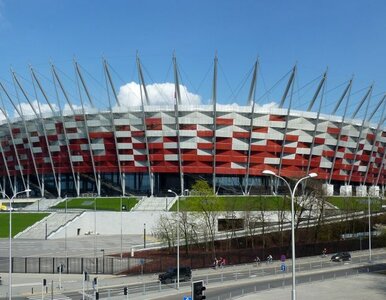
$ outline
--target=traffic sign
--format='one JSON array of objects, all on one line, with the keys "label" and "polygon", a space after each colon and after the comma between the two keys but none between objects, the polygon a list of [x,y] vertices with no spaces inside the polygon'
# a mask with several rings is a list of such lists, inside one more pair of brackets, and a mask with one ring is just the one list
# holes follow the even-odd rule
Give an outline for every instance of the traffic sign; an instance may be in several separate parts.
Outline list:
[{"label": "traffic sign", "polygon": [[183,300],[191,300],[193,299],[189,296],[184,296]]},{"label": "traffic sign", "polygon": [[280,259],[283,263],[284,261],[285,263],[286,257],[283,253],[280,258]]},{"label": "traffic sign", "polygon": [[283,263],[282,263],[280,268],[282,272],[285,272],[286,270],[286,265]]}]

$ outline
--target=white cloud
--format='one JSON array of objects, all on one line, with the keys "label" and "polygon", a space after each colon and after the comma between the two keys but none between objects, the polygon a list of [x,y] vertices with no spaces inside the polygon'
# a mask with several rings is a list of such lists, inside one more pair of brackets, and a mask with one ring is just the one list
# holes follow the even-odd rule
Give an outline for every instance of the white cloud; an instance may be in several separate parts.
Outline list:
[{"label": "white cloud", "polygon": [[263,105],[256,104],[257,107],[266,108],[278,108],[278,104],[272,101],[273,102],[263,104]]},{"label": "white cloud", "polygon": [[[146,85],[149,101],[151,105],[159,105],[174,104],[175,98],[175,87],[174,83],[167,83],[159,83]],[[140,85],[135,82],[130,82],[120,87],[118,95],[118,99],[121,105],[126,107],[131,106],[140,106],[141,104]],[[189,92],[186,86],[180,85],[181,102],[184,104],[201,104],[201,96],[193,93]]]},{"label": "white cloud", "polygon": [[[66,103],[63,108],[63,113],[70,114],[68,113],[72,113],[72,111],[70,105],[67,103]],[[82,111],[82,106],[80,105],[75,104],[71,103],[71,105],[75,112],[76,111]],[[87,108],[89,107],[85,106],[85,110],[87,110]]]},{"label": "white cloud", "polygon": [[[43,114],[51,112],[51,109],[49,105],[45,103],[41,103],[36,100],[35,100],[31,102],[31,103],[37,114],[40,114],[40,112]],[[31,106],[28,102],[23,102],[19,104],[18,103],[17,107],[21,114],[22,113],[24,115],[34,115],[34,112]],[[55,111],[57,110],[57,106],[54,104],[52,104],[52,106]],[[18,114],[15,110],[13,115],[18,116]],[[39,111],[39,107],[40,105],[40,109]]]}]

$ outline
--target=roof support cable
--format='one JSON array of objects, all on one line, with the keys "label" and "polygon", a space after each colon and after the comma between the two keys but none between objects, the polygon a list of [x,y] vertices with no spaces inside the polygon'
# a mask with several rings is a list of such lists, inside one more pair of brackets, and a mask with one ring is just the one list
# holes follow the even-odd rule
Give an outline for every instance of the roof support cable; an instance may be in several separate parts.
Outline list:
[{"label": "roof support cable", "polygon": [[[339,153],[339,148],[341,140],[342,133],[344,124],[346,120],[346,116],[350,100],[352,85],[350,85],[350,87],[348,90],[347,97],[344,98],[346,98],[346,102],[342,119],[339,125],[339,129],[337,137],[337,142],[334,149],[333,154],[334,152],[332,163],[328,181],[329,184],[331,184],[332,179],[334,172],[337,155],[338,151]],[[370,87],[371,89],[373,88],[371,87]]]},{"label": "roof support cable", "polygon": [[[146,85],[143,74],[140,59],[137,53],[137,61],[138,75],[140,83],[139,87],[140,87],[141,106],[144,135],[145,145],[146,147],[145,152],[146,150],[147,167],[149,179],[150,193],[152,197],[154,194],[154,175],[152,171],[152,169],[150,157],[149,142],[147,129],[146,118],[145,105],[145,100],[148,106],[150,102],[147,91]],[[143,95],[145,96],[144,98]]]},{"label": "roof support cable", "polygon": [[[3,160],[4,165],[9,181],[9,183],[13,193],[14,195],[16,192],[16,188],[13,183],[11,177],[9,168],[2,143],[0,141],[0,150]],[[6,111],[2,95],[0,94],[0,99],[2,106],[3,107],[0,107],[1,112],[2,112],[6,119],[9,118]],[[10,129],[10,135],[12,139],[13,137],[12,129],[11,131]],[[7,120],[8,127],[9,127],[11,130],[10,126],[11,123]],[[0,82],[2,89],[4,89],[2,83]]]},{"label": "roof support cable", "polygon": [[212,146],[213,144],[212,153],[212,158],[213,156],[212,165],[213,170],[212,177],[212,183],[213,193],[216,194],[216,169],[217,163],[216,159],[217,155],[217,72],[218,62],[217,51],[215,54],[213,68],[212,94],[213,118],[213,125]]},{"label": "roof support cable", "polygon": [[[109,112],[111,128],[113,133],[115,149],[115,153],[116,155],[119,175],[120,185],[121,183],[122,196],[125,196],[125,183],[123,179],[122,170],[122,165],[119,152],[118,140],[117,135],[114,116],[111,98],[110,97],[110,89],[111,89],[112,92],[114,96],[116,103],[120,106],[119,102],[113,83],[109,72],[108,67],[107,61],[103,58],[103,63],[105,78],[106,89],[108,97],[109,108]],[[110,83],[110,88],[109,90],[109,85]]]},{"label": "roof support cable", "polygon": [[180,128],[179,119],[179,106],[181,103],[181,98],[179,82],[178,73],[177,62],[175,54],[173,54],[173,61],[174,71],[175,89],[175,93],[176,97],[175,101],[174,110],[176,125],[177,142],[178,152],[178,162],[180,178],[181,191],[181,195],[182,195],[184,191],[184,187],[183,160],[181,148]]},{"label": "roof support cable", "polygon": [[324,73],[322,78],[318,86],[310,103],[307,109],[307,111],[311,111],[312,108],[322,89],[326,80],[328,70],[327,69]]},{"label": "roof support cable", "polygon": [[[367,102],[365,111],[365,115],[361,123],[359,130],[359,134],[357,140],[356,147],[354,151],[354,156],[352,160],[351,167],[347,183],[349,185],[351,184],[352,178],[354,172],[354,168],[357,167],[356,161],[360,151],[359,149],[360,147],[362,136],[367,136],[368,133],[370,129],[369,124],[371,115],[368,119],[367,117],[368,111],[370,104],[370,98],[371,94],[366,92],[367,96]],[[383,97],[379,103],[381,104],[385,101],[385,97]],[[367,118],[367,121],[368,125],[366,129],[365,127],[366,121]],[[365,128],[368,132],[364,132]]]},{"label": "roof support cable", "polygon": [[[101,177],[97,175],[94,156],[92,146],[88,125],[88,121],[86,112],[82,97],[81,89],[79,81],[80,78],[79,73],[80,75],[79,69],[75,60],[74,61],[74,66],[76,74],[75,73],[78,89],[80,102],[81,102],[82,111],[84,127],[88,144],[89,152],[91,160],[95,183],[98,196],[100,196],[100,183],[99,179]],[[83,87],[86,91],[87,95],[89,98],[90,103],[92,103],[91,98],[89,96],[87,88],[85,87],[85,83],[81,78],[81,82],[83,86]]]},{"label": "roof support cable", "polygon": [[[58,105],[61,123],[61,128],[62,126],[65,141],[69,163],[71,169],[75,190],[78,198],[80,196],[80,192],[79,194],[80,188],[77,179],[76,180],[74,165],[72,159],[72,153],[70,147],[70,142],[68,136],[67,129],[62,107],[60,101],[58,90],[57,83],[58,82],[62,90],[63,94],[66,94],[65,98],[67,97],[66,90],[65,92],[64,88],[55,71],[55,68],[53,64],[51,64],[51,70],[54,86],[57,101]],[[73,113],[74,116],[75,114],[73,110],[71,105],[70,107]]]},{"label": "roof support cable", "polygon": [[[46,144],[48,154],[51,166],[51,170],[53,175],[58,197],[61,197],[61,191],[58,182],[58,178],[61,176],[57,172],[55,168],[54,162],[52,157],[51,148],[50,142],[49,142],[45,120],[42,112],[40,103],[38,99],[37,90],[36,91],[35,81],[36,81],[41,92],[47,103],[49,103],[48,97],[47,96],[39,81],[34,73],[32,66],[30,66],[31,77],[33,85],[35,96],[37,103],[39,113],[40,114],[36,116],[40,122],[42,126]],[[49,104],[50,109],[54,116],[54,111],[51,105]],[[20,89],[24,90],[21,86]],[[27,98],[26,94],[25,97]]]},{"label": "roof support cable", "polygon": [[334,109],[331,114],[334,115],[335,115],[337,111],[340,106],[341,103],[345,97],[347,93],[351,87],[353,81],[353,77],[349,82],[340,98],[339,99]]},{"label": "roof support cable", "polygon": [[247,161],[246,168],[244,188],[244,194],[249,195],[249,180],[250,170],[251,154],[252,146],[254,121],[255,103],[256,86],[259,63],[257,59],[254,65],[254,69],[251,84],[250,91],[248,97],[248,102],[251,107],[250,122],[249,138],[248,145]]}]

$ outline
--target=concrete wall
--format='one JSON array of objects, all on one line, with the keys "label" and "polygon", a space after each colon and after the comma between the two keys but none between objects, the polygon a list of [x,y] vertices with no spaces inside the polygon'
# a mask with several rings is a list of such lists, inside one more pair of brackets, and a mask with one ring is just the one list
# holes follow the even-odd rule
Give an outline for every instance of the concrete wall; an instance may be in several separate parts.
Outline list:
[{"label": "concrete wall", "polygon": [[[67,226],[67,237],[73,237],[77,236],[78,227],[80,230],[80,235],[84,235],[88,233],[92,234],[96,231],[98,234],[105,235],[121,234],[121,224],[122,226],[122,234],[143,234],[144,227],[144,223],[146,223],[146,230],[147,234],[151,234],[154,230],[159,218],[163,214],[168,214],[167,212],[157,211],[152,212],[146,211],[122,212],[122,220],[120,212],[113,212],[97,211],[96,213],[92,212],[86,212],[71,222]],[[65,230],[63,226],[57,233],[53,234],[50,238],[65,238]]]}]

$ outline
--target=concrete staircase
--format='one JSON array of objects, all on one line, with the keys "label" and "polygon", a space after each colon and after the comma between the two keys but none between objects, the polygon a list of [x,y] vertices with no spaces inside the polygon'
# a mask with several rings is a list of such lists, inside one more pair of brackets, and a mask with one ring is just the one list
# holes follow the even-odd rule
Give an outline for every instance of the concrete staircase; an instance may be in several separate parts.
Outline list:
[{"label": "concrete staircase", "polygon": [[173,205],[177,198],[175,197],[142,197],[142,199],[133,207],[132,211],[168,211]]},{"label": "concrete staircase", "polygon": [[83,212],[79,211],[80,212],[66,212],[68,213],[60,212],[54,212],[40,221],[34,224],[26,229],[15,236],[15,238],[24,239],[45,239],[49,237],[52,233],[57,231],[61,227],[65,226],[68,223],[79,217]]}]

